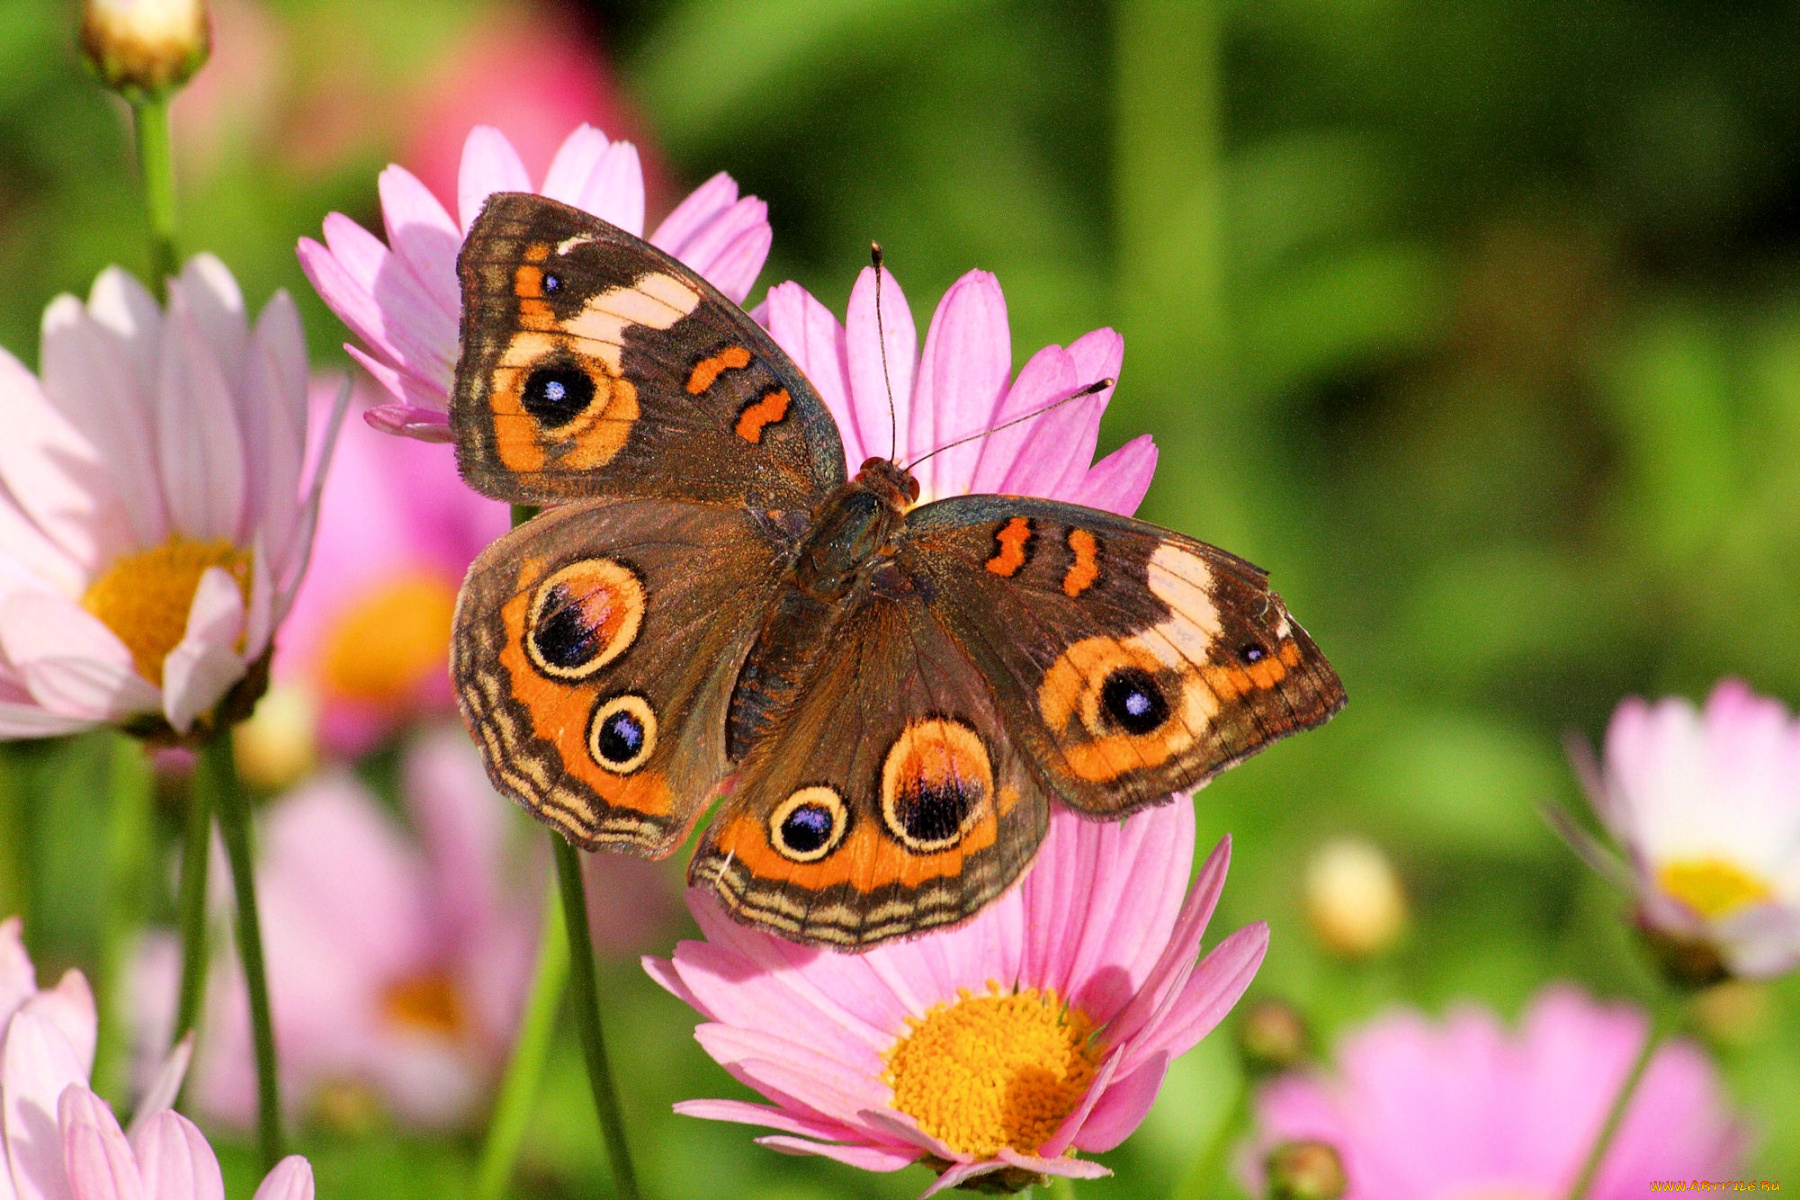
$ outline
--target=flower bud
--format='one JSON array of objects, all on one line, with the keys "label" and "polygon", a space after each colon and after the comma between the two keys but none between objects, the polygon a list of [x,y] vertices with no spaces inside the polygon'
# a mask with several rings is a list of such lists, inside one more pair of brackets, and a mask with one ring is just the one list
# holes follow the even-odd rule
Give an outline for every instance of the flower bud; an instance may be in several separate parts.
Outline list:
[{"label": "flower bud", "polygon": [[1320,846],[1307,865],[1304,883],[1305,912],[1315,934],[1329,949],[1348,957],[1367,957],[1388,949],[1398,938],[1406,921],[1407,905],[1401,882],[1388,859],[1377,846],[1358,838],[1340,838]]},{"label": "flower bud", "polygon": [[1239,1048],[1247,1070],[1254,1075],[1274,1074],[1297,1067],[1305,1059],[1308,1042],[1308,1032],[1304,1019],[1294,1006],[1281,999],[1264,998],[1245,1006],[1238,1024]]},{"label": "flower bud", "polygon": [[1265,1158],[1268,1200],[1339,1200],[1346,1190],[1348,1182],[1338,1152],[1329,1144],[1318,1141],[1291,1141],[1277,1144]]},{"label": "flower bud", "polygon": [[80,39],[87,59],[104,83],[133,101],[157,98],[183,85],[205,62],[211,49],[207,0],[84,0]]}]

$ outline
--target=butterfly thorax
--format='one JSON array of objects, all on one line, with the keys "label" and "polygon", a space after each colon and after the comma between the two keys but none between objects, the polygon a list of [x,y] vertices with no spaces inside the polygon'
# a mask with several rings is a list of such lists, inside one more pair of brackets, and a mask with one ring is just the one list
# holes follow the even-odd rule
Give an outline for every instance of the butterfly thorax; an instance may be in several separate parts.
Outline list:
[{"label": "butterfly thorax", "polygon": [[905,469],[886,459],[867,459],[857,476],[832,492],[819,506],[744,661],[732,698],[727,731],[727,753],[735,760],[780,718],[831,637],[832,629],[888,554],[905,521],[905,512],[918,494],[918,483]]}]

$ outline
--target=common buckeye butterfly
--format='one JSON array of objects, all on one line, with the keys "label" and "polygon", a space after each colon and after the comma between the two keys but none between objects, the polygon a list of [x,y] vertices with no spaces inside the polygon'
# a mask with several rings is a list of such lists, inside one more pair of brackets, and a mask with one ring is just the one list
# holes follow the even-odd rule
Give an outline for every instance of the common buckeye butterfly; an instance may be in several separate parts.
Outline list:
[{"label": "common buckeye butterfly", "polygon": [[1019,877],[1043,840],[1053,800],[1094,818],[1122,816],[1200,784],[1283,736],[1325,722],[1346,699],[1337,676],[1256,567],[1217,548],[1149,524],[1050,499],[968,494],[914,506],[919,486],[901,465],[873,458],[849,479],[837,425],[812,385],[762,328],[686,266],[599,218],[533,194],[489,198],[459,254],[463,340],[450,413],[460,469],[468,483],[497,500],[554,506],[490,546],[471,566],[456,609],[452,672],[462,708],[496,786],[583,848],[668,856],[715,797],[723,799],[689,866],[689,883],[712,889],[734,917],[800,942],[855,948],[967,919]]}]

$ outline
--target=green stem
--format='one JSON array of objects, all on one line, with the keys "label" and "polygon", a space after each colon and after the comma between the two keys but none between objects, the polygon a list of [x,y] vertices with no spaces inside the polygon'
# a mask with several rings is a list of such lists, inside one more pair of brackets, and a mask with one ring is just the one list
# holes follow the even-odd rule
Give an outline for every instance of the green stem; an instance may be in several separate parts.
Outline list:
[{"label": "green stem", "polygon": [[216,789],[203,778],[211,766],[203,758],[185,783],[187,807],[178,901],[182,958],[182,974],[172,1043],[177,1043],[197,1026],[204,997],[208,960],[208,882],[212,820],[212,794]]},{"label": "green stem", "polygon": [[1586,1200],[1606,1153],[1618,1131],[1632,1099],[1657,1049],[1669,1031],[1669,1024],[1659,1010],[1646,1034],[1635,1061],[1615,1096],[1604,1122],[1568,1194],[1569,1200]]},{"label": "green stem", "polygon": [[562,930],[563,916],[558,886],[551,885],[546,892],[537,965],[524,1016],[493,1111],[478,1166],[475,1194],[477,1200],[500,1200],[511,1177],[547,1063],[557,1014],[569,980],[570,944]]},{"label": "green stem", "polygon": [[555,855],[570,960],[572,999],[594,1099],[613,1173],[618,1200],[639,1200],[640,1195],[626,1141],[620,1108],[605,1050],[592,945],[588,928],[585,889],[578,851],[557,833],[550,835]]},{"label": "green stem", "polygon": [[275,1043],[255,890],[248,797],[237,775],[229,730],[214,738],[202,752],[221,832],[231,872],[237,904],[237,940],[249,997],[258,1081],[259,1144],[266,1172],[282,1158],[282,1137]]},{"label": "green stem", "polygon": [[113,733],[109,775],[111,807],[107,854],[107,903],[101,932],[100,991],[103,1000],[93,1076],[94,1087],[104,1095],[118,1095],[129,1038],[126,978],[129,957],[144,909],[153,806],[153,779],[141,742],[121,733]]},{"label": "green stem", "polygon": [[1248,1076],[1239,1072],[1233,1101],[1210,1139],[1171,1193],[1171,1200],[1205,1200],[1210,1196],[1231,1194],[1228,1162],[1231,1151],[1238,1141],[1248,1121],[1250,1112],[1251,1084]]},{"label": "green stem", "polygon": [[169,98],[139,100],[134,105],[138,159],[150,229],[150,259],[152,288],[160,299],[165,296],[166,280],[177,271],[175,188]]},{"label": "green stem", "polygon": [[1052,1176],[1046,1190],[1051,1200],[1075,1200],[1076,1193],[1074,1183],[1071,1178],[1059,1176]]}]

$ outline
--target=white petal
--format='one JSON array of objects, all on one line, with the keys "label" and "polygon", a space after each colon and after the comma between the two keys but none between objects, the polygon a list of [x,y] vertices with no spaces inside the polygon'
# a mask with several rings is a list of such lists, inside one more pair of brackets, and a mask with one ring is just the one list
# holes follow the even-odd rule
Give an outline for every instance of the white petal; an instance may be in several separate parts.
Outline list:
[{"label": "white petal", "polygon": [[222,568],[212,566],[202,575],[190,610],[184,638],[165,658],[163,708],[170,725],[179,733],[186,733],[195,718],[218,702],[244,672],[244,661],[233,649],[243,629],[245,612],[242,593],[236,580]]},{"label": "white petal", "polygon": [[195,1032],[191,1031],[171,1049],[161,1065],[157,1069],[151,1083],[138,1103],[130,1131],[133,1136],[149,1118],[159,1112],[171,1109],[179,1094],[191,1061],[195,1038]]},{"label": "white petal", "polygon": [[18,593],[0,601],[0,646],[38,702],[58,715],[103,722],[162,707],[155,687],[136,673],[130,651],[104,623],[65,598],[41,593]]},{"label": "white petal", "polygon": [[276,292],[259,319],[246,371],[243,409],[245,466],[250,487],[242,519],[233,539],[240,545],[250,543],[260,529],[267,545],[285,550],[299,521],[301,477],[304,463],[308,380],[304,341],[297,311],[286,292]]},{"label": "white petal", "polygon": [[174,531],[198,540],[231,539],[238,530],[243,504],[244,467],[242,434],[237,409],[228,381],[188,304],[186,294],[173,284],[164,327],[158,385],[157,452],[162,485]]},{"label": "white petal", "polygon": [[59,1102],[64,1091],[72,1085],[86,1086],[87,1080],[74,1049],[50,1021],[35,1014],[21,1011],[12,1018],[4,1035],[4,1054],[0,1056],[0,1112],[13,1183],[19,1200],[67,1200],[68,1191],[58,1124]]},{"label": "white petal", "polygon": [[117,347],[127,358],[142,393],[146,396],[153,395],[162,316],[161,309],[149,291],[136,278],[116,267],[108,267],[100,273],[90,291],[88,309],[90,316],[115,338]]},{"label": "white petal", "polygon": [[192,257],[184,267],[177,285],[171,287],[171,296],[178,288],[231,389],[236,390],[241,384],[249,337],[244,299],[236,281],[225,264],[209,252]]}]

